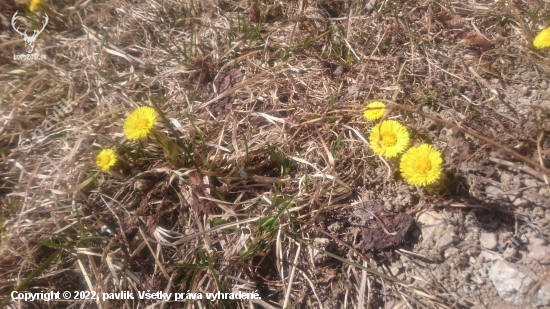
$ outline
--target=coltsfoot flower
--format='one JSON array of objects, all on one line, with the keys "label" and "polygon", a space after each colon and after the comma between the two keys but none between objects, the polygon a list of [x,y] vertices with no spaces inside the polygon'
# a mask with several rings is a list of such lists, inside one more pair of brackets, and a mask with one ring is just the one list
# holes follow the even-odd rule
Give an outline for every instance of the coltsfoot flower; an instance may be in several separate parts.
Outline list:
[{"label": "coltsfoot flower", "polygon": [[36,7],[40,4],[41,0],[31,0],[31,2],[29,6],[29,10],[32,12],[35,11]]},{"label": "coltsfoot flower", "polygon": [[98,167],[105,171],[109,170],[112,166],[114,166],[117,160],[115,152],[111,149],[103,149],[98,155],[96,158],[96,163]]},{"label": "coltsfoot flower", "polygon": [[533,42],[533,45],[537,48],[543,48],[550,47],[550,27],[547,28],[542,30],[535,38]]},{"label": "coltsfoot flower", "polygon": [[389,158],[395,157],[407,148],[409,140],[409,134],[406,128],[398,122],[393,120],[386,120],[375,126],[369,137],[371,146],[374,152],[380,155],[383,155]]},{"label": "coltsfoot flower", "polygon": [[426,144],[423,144],[418,147],[409,149],[401,158],[400,169],[402,176],[406,179],[409,184],[419,186],[426,186],[432,184],[440,178],[442,160],[441,153],[430,145]]},{"label": "coltsfoot flower", "polygon": [[[385,108],[385,104],[382,102],[376,101],[367,105],[367,109],[364,113],[364,117],[369,120],[374,120],[378,119],[382,117],[386,109]],[[374,109],[369,109],[371,108],[376,108]]]},{"label": "coltsfoot flower", "polygon": [[143,106],[138,108],[131,113],[126,119],[124,125],[124,130],[126,135],[129,140],[135,140],[148,135],[151,131],[156,121],[157,113],[153,108],[147,106]]}]

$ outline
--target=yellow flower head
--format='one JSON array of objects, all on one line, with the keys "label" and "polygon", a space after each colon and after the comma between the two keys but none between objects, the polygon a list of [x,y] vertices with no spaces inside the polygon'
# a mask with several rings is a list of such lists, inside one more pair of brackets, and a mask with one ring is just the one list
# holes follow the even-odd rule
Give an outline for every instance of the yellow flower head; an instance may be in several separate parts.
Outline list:
[{"label": "yellow flower head", "polygon": [[391,158],[396,156],[407,148],[409,140],[409,134],[406,128],[398,122],[393,120],[386,120],[375,126],[369,137],[371,146],[375,153]]},{"label": "yellow flower head", "polygon": [[111,149],[103,149],[96,158],[96,163],[99,167],[105,171],[110,169],[116,162],[116,156],[115,152]]},{"label": "yellow flower head", "polygon": [[438,180],[441,174],[441,166],[442,162],[441,153],[430,145],[426,144],[423,144],[418,147],[409,149],[402,157],[400,164],[400,169],[402,176],[406,179],[409,184],[419,186],[425,186],[433,183]]},{"label": "yellow flower head", "polygon": [[543,48],[550,47],[550,27],[547,28],[542,30],[535,38],[533,42],[533,45],[537,48]]},{"label": "yellow flower head", "polygon": [[40,4],[41,0],[31,0],[31,2],[29,6],[29,10],[32,12],[35,11],[36,7]]},{"label": "yellow flower head", "polygon": [[[381,102],[377,101],[376,101],[367,105],[367,109],[364,113],[364,117],[369,120],[375,120],[382,117],[386,109],[385,108],[385,104]],[[375,109],[370,109],[373,108]]]},{"label": "yellow flower head", "polygon": [[135,140],[148,135],[153,128],[156,120],[157,114],[153,108],[146,106],[135,109],[126,119],[124,125],[124,129],[125,133],[129,140]]}]

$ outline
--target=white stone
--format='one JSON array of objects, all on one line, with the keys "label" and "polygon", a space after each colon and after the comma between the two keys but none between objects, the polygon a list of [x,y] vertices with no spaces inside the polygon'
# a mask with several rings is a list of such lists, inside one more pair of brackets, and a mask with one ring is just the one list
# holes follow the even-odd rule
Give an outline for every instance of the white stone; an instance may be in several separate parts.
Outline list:
[{"label": "white stone", "polygon": [[480,236],[480,245],[484,248],[491,250],[495,249],[498,245],[498,241],[497,234],[493,233],[482,232]]},{"label": "white stone", "polygon": [[489,277],[496,289],[500,297],[506,301],[519,306],[523,303],[525,297],[531,288],[536,282],[534,279],[530,278],[526,272],[513,264],[505,261],[495,261],[489,272]]},{"label": "white stone", "polygon": [[533,248],[547,245],[548,243],[545,239],[541,237],[537,234],[533,232],[526,234],[527,237],[529,241],[530,246]]},{"label": "white stone", "polygon": [[393,276],[396,276],[400,274],[402,267],[400,262],[392,264],[389,268],[390,270],[390,271]]},{"label": "white stone", "polygon": [[445,228],[444,219],[444,215],[440,213],[434,211],[430,211],[421,214],[418,218],[416,223],[422,234],[424,240],[436,238],[438,236],[437,233]]},{"label": "white stone", "polygon": [[445,233],[444,235],[437,240],[436,245],[437,248],[441,248],[442,249],[447,247],[453,244],[456,239],[457,238],[448,233]]},{"label": "white stone", "polygon": [[529,252],[528,256],[530,259],[538,261],[541,263],[547,264],[550,263],[550,248],[546,246],[541,246],[539,247],[534,248]]},{"label": "white stone", "polygon": [[[505,191],[497,187],[493,186],[487,186],[485,190],[485,191],[489,197],[496,198],[498,198],[500,193],[501,194]],[[499,196],[501,197],[503,196]]]},{"label": "white stone", "polygon": [[550,284],[546,283],[539,288],[539,289],[531,303],[535,306],[548,306],[550,303]]},{"label": "white stone", "polygon": [[517,207],[521,207],[525,206],[529,204],[529,201],[525,199],[520,197],[521,198],[516,198],[514,202],[513,201],[513,205]]},{"label": "white stone", "polygon": [[[330,244],[330,240],[327,238],[315,238],[313,241],[313,245],[320,248],[321,249],[325,250],[328,245]],[[313,252],[315,262],[320,263],[322,263],[327,261],[331,258],[329,256],[319,251],[314,249]]]}]

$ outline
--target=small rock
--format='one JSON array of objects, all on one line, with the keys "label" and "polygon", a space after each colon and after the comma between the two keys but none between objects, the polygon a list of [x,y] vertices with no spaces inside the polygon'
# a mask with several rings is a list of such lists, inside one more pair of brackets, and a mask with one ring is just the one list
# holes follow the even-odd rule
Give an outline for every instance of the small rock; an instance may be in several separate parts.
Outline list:
[{"label": "small rock", "polygon": [[545,239],[541,237],[537,234],[533,232],[526,234],[527,238],[528,238],[529,244],[528,246],[529,250],[533,250],[534,248],[539,247],[546,246],[548,243]]},{"label": "small rock", "polygon": [[527,206],[529,203],[529,201],[523,198],[519,197],[520,198],[516,198],[513,203],[514,206],[519,207]]},{"label": "small rock", "polygon": [[550,101],[548,100],[543,100],[545,101],[541,101],[540,106],[544,107],[545,108],[550,109]]},{"label": "small rock", "polygon": [[480,238],[480,245],[484,248],[491,250],[495,249],[497,247],[498,243],[497,235],[494,233],[490,233],[482,232]]},{"label": "small rock", "polygon": [[544,217],[545,212],[543,208],[539,206],[535,207],[534,207],[531,213],[531,217],[536,217],[536,216],[540,217]]},{"label": "small rock", "polygon": [[450,257],[455,256],[459,253],[460,250],[454,247],[451,247],[444,251],[443,255],[446,259]]},{"label": "small rock", "polygon": [[497,252],[482,250],[480,254],[480,255],[484,261],[503,260],[504,260],[503,256]]},{"label": "small rock", "polygon": [[443,210],[444,215],[449,219],[452,219],[453,213],[449,210],[445,208]]},{"label": "small rock", "polygon": [[534,248],[529,252],[528,256],[529,258],[540,262],[546,264],[550,263],[550,248],[546,246],[542,246]]},{"label": "small rock", "polygon": [[527,105],[531,103],[531,101],[527,98],[520,98],[516,101],[520,104],[523,105]]},{"label": "small rock", "polygon": [[494,199],[501,198],[502,198],[506,196],[510,199],[511,202],[514,202],[517,196],[514,194],[501,195],[505,192],[503,190],[497,187],[492,186],[488,186],[486,189],[487,196]]},{"label": "small rock", "polygon": [[487,186],[485,190],[486,193],[488,197],[494,198],[498,198],[500,194],[504,192],[503,190],[494,186]]},{"label": "small rock", "polygon": [[537,282],[531,278],[522,270],[514,264],[504,261],[496,261],[489,271],[489,277],[496,289],[500,297],[506,301],[511,302],[518,306],[522,304],[531,287]]},{"label": "small rock", "polygon": [[138,179],[134,184],[134,190],[144,192],[142,193],[146,193],[153,187],[154,183],[153,181],[146,179]]},{"label": "small rock", "polygon": [[448,247],[454,243],[456,239],[457,238],[448,233],[447,233],[442,236],[442,237],[438,239],[436,243],[436,247],[442,249]]},{"label": "small rock", "polygon": [[338,221],[328,226],[328,228],[329,232],[333,233],[337,233],[338,232],[342,229],[343,225],[341,222]]},{"label": "small rock", "polygon": [[421,214],[416,222],[416,223],[422,234],[424,240],[432,239],[436,237],[438,232],[445,228],[444,219],[443,214],[434,211],[430,211]]},{"label": "small rock", "polygon": [[394,277],[398,275],[402,271],[400,271],[402,267],[399,262],[392,264],[389,268],[391,273]]},{"label": "small rock", "polygon": [[550,284],[546,283],[547,284],[543,284],[535,295],[535,296],[531,303],[535,306],[548,306],[550,303]]},{"label": "small rock", "polygon": [[[315,238],[313,241],[313,245],[322,249],[325,250],[330,243],[330,240],[327,238]],[[322,263],[328,261],[330,257],[317,250],[314,249],[313,252],[315,262],[320,263]]]}]

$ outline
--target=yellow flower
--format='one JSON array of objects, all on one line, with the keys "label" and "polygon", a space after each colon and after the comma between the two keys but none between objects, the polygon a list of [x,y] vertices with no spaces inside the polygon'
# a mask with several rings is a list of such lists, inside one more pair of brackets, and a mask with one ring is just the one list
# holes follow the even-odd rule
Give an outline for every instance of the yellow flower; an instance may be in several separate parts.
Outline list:
[{"label": "yellow flower", "polygon": [[370,135],[370,144],[375,153],[385,156],[389,158],[395,157],[400,153],[404,151],[408,145],[409,139],[409,134],[406,128],[398,122],[393,120],[386,120],[375,126]]},{"label": "yellow flower", "polygon": [[29,6],[29,9],[32,13],[36,8],[39,4],[40,4],[41,0],[31,0],[31,2]]},{"label": "yellow flower", "polygon": [[148,135],[153,128],[156,120],[157,114],[153,108],[146,106],[135,109],[126,119],[124,125],[124,129],[125,133],[129,140],[135,140]]},{"label": "yellow flower", "polygon": [[550,47],[550,27],[548,27],[540,32],[535,38],[533,42],[533,45],[538,48],[541,48]]},{"label": "yellow flower", "polygon": [[400,169],[402,176],[406,179],[409,184],[419,186],[425,186],[433,183],[438,180],[441,174],[441,166],[442,162],[441,153],[430,145],[426,144],[423,144],[418,147],[409,149],[402,157],[400,164]]},{"label": "yellow flower", "polygon": [[[385,108],[385,104],[381,102],[377,101],[371,103],[366,107],[368,108],[364,113],[364,117],[369,120],[375,120],[382,117],[386,109]],[[375,108],[373,109],[370,108]]]},{"label": "yellow flower", "polygon": [[111,149],[103,149],[96,158],[96,163],[99,167],[105,171],[109,170],[116,162],[117,161],[115,152]]}]

